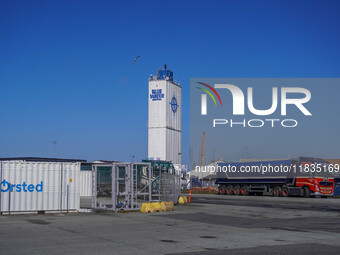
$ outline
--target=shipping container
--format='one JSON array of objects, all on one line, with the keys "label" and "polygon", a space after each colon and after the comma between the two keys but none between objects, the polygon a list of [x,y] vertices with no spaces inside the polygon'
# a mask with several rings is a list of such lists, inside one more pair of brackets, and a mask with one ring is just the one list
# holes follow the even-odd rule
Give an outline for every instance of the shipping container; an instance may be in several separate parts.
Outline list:
[{"label": "shipping container", "polygon": [[0,178],[1,182],[0,187],[0,213],[21,212],[32,212],[49,211],[53,212],[60,211],[78,211],[80,204],[80,162],[39,162],[17,161],[0,161]]}]

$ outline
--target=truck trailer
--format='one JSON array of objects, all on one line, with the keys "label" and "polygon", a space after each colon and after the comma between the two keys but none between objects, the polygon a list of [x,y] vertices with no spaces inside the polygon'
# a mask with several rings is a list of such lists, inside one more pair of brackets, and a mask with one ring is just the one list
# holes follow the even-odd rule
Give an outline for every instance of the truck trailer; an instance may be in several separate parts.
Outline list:
[{"label": "truck trailer", "polygon": [[225,163],[218,163],[216,171],[217,177],[216,182],[219,186],[218,190],[218,194],[225,195],[262,195],[265,193],[270,193],[276,197],[281,196],[285,197],[290,196],[300,196],[307,197],[314,196],[329,197],[334,195],[334,188],[335,184],[334,173],[339,171],[339,165],[335,166],[330,164],[324,160],[319,158],[302,157],[295,159],[268,161],[241,162]]}]

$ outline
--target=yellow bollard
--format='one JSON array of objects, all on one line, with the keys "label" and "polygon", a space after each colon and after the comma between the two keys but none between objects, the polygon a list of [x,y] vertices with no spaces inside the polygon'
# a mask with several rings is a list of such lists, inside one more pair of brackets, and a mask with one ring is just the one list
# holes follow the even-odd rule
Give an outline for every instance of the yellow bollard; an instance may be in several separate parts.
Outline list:
[{"label": "yellow bollard", "polygon": [[185,200],[183,196],[180,196],[178,202],[180,204],[185,204]]},{"label": "yellow bollard", "polygon": [[167,209],[165,202],[161,202],[160,205],[161,212],[162,211],[164,212],[168,210]]},{"label": "yellow bollard", "polygon": [[143,213],[147,213],[152,212],[152,210],[150,204],[151,203],[143,203],[140,211]]},{"label": "yellow bollard", "polygon": [[153,210],[151,211],[155,212],[153,211],[159,212],[161,210],[161,206],[159,202],[153,202],[151,203],[151,207]]},{"label": "yellow bollard", "polygon": [[174,206],[173,202],[165,202],[165,205],[167,209],[167,211],[173,211],[174,210]]}]

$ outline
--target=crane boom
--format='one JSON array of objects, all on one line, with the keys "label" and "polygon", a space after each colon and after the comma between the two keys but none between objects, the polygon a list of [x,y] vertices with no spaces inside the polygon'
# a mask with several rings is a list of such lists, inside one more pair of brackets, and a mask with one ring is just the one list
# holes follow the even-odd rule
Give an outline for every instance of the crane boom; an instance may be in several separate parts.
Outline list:
[{"label": "crane boom", "polygon": [[206,134],[204,130],[202,137],[201,151],[200,158],[200,166],[204,166],[205,164],[205,159],[206,143]]}]

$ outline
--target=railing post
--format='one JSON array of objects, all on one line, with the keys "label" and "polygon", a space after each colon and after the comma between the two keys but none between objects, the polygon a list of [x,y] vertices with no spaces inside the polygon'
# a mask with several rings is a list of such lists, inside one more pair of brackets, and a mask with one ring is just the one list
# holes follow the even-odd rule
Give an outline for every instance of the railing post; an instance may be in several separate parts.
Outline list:
[{"label": "railing post", "polygon": [[[112,163],[112,171],[111,190],[112,206],[112,210],[115,211],[116,211],[117,203],[117,178],[119,178],[119,168],[118,166],[117,168],[115,163]],[[116,172],[116,171],[116,167],[118,170],[118,176]],[[118,187],[119,189],[119,184]]]},{"label": "railing post", "polygon": [[63,163],[60,163],[60,214],[62,214],[62,198],[63,194],[62,190],[63,188]]},{"label": "railing post", "polygon": [[9,183],[9,188],[10,186],[9,190],[8,194],[9,193],[8,211],[9,215],[11,214],[11,183]]},{"label": "railing post", "polygon": [[67,184],[67,213],[69,213],[69,184]]}]

